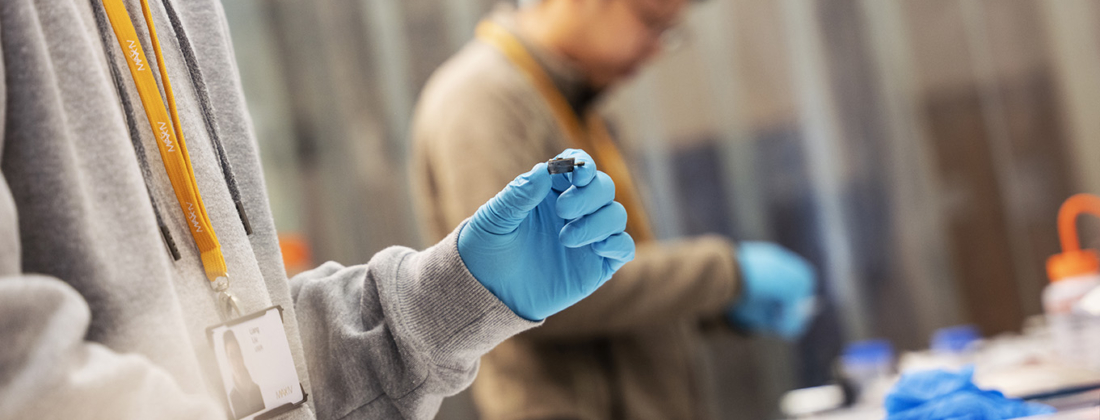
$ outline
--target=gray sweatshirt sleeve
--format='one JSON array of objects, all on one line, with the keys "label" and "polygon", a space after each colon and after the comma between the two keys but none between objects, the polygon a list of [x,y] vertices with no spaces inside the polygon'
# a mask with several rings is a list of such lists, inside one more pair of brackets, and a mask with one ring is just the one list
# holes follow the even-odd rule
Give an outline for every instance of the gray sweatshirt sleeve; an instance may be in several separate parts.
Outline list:
[{"label": "gray sweatshirt sleeve", "polygon": [[455,394],[469,385],[477,372],[479,357],[507,338],[537,324],[518,317],[469,273],[457,252],[457,235],[453,233],[436,245],[420,252],[401,247],[391,247],[377,254],[365,265],[346,267],[330,262],[290,280],[314,392],[314,401],[319,418],[430,418],[436,413],[443,398]]},{"label": "gray sweatshirt sleeve", "polygon": [[91,315],[85,300],[67,284],[55,278],[32,276],[0,277],[0,368],[0,419],[225,419],[224,413],[213,400],[203,395],[188,395],[181,390],[169,373],[158,367],[142,356],[116,353],[101,345],[84,341]]}]

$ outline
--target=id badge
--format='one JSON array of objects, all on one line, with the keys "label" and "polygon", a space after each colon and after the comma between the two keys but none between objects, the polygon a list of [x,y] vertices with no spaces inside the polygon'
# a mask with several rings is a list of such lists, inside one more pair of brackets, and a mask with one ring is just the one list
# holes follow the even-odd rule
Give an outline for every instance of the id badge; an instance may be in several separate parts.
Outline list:
[{"label": "id badge", "polygon": [[234,419],[263,420],[292,410],[305,403],[307,396],[300,382],[291,353],[282,318],[282,307],[273,306],[260,311],[207,329],[208,337],[214,351],[229,406],[229,418]]}]

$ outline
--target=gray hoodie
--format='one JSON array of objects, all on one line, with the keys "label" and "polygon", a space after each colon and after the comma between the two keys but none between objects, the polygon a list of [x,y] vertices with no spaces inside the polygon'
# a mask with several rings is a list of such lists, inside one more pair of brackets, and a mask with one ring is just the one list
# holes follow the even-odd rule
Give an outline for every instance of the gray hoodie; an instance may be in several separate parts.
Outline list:
[{"label": "gray hoodie", "polygon": [[[223,419],[228,406],[205,329],[223,321],[157,150],[135,88],[99,0],[0,0],[0,99],[0,378],[0,418],[161,419]],[[477,371],[478,357],[507,337],[535,325],[516,316],[469,274],[459,257],[454,233],[424,252],[396,247],[378,253],[367,264],[347,267],[331,262],[288,281],[283,268],[252,129],[246,110],[223,12],[217,0],[150,0],[200,191],[227,259],[232,285],[245,313],[281,304],[292,354],[310,403],[279,418],[430,418],[443,398],[467,386]],[[145,51],[152,51],[144,24],[134,18]],[[167,249],[161,231],[173,237],[178,259]],[[138,0],[126,0],[131,16],[142,16]],[[252,233],[247,233],[235,200],[247,215]]]}]

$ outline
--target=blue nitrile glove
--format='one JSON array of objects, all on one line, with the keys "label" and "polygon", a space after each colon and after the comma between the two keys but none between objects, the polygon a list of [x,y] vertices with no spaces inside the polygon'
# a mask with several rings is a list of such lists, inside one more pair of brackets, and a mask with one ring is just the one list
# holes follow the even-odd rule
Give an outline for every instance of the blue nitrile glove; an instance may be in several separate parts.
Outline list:
[{"label": "blue nitrile glove", "polygon": [[798,255],[776,244],[763,242],[742,242],[738,248],[738,260],[742,277],[743,290],[740,298],[726,311],[727,318],[734,324],[751,332],[769,332],[788,340],[798,338],[806,328],[815,311],[814,287],[816,282],[814,269],[807,261]]},{"label": "blue nitrile glove", "polygon": [[518,315],[529,320],[541,320],[575,303],[589,295],[610,278],[615,271],[634,258],[634,241],[624,231],[627,218],[625,207],[614,201],[615,187],[609,176],[597,170],[592,158],[581,150],[568,149],[558,156],[586,162],[571,173],[549,175],[546,163],[539,163],[530,171],[518,177],[486,204],[482,206],[462,229],[458,239],[459,254],[474,277]]},{"label": "blue nitrile glove", "polygon": [[965,419],[984,420],[998,420],[1032,416],[1053,413],[1053,408],[1040,404],[1030,403],[1016,399],[1006,398],[1000,391],[979,389],[972,381],[973,366],[969,366],[958,372],[939,370],[922,371],[904,375],[887,396],[884,404],[888,414],[887,420]]}]

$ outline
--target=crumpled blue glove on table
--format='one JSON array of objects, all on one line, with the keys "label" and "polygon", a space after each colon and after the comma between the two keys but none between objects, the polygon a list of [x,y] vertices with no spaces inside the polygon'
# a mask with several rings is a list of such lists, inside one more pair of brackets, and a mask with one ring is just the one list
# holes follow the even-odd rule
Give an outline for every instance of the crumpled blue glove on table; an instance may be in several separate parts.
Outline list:
[{"label": "crumpled blue glove on table", "polygon": [[546,163],[539,163],[530,171],[519,176],[473,215],[459,233],[458,252],[473,276],[519,316],[529,320],[541,320],[575,303],[589,295],[610,278],[615,271],[634,258],[635,244],[625,231],[627,216],[624,206],[614,201],[615,187],[610,177],[597,169],[593,159],[584,151],[569,149],[557,156],[586,162],[571,173],[549,175]]},{"label": "crumpled blue glove on table", "polygon": [[812,265],[800,256],[777,244],[762,242],[743,242],[738,246],[737,255],[742,277],[743,290],[739,299],[727,311],[726,316],[730,322],[748,331],[772,333],[788,340],[795,339],[803,334],[815,311],[814,291],[816,276]]},{"label": "crumpled blue glove on table", "polygon": [[923,371],[904,375],[886,398],[885,405],[888,415],[887,420],[995,420],[1008,419],[1053,413],[1054,409],[1048,406],[1005,397],[1001,392],[992,390],[982,390],[972,383],[973,369],[972,365],[958,372],[938,370]]}]

